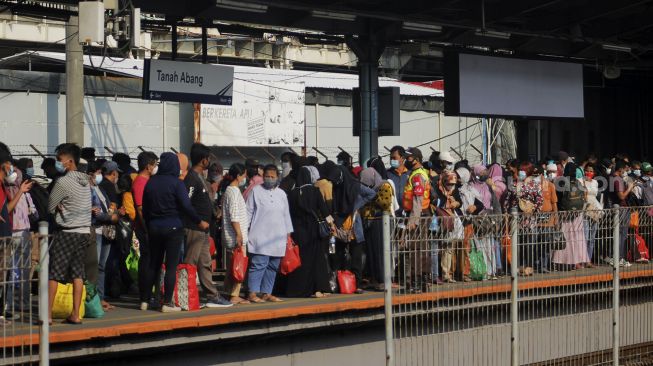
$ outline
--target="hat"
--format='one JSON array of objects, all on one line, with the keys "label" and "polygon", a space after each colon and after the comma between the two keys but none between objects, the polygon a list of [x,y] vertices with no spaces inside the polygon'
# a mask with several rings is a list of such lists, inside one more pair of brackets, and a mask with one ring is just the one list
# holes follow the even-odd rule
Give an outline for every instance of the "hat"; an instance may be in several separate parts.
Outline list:
[{"label": "hat", "polygon": [[454,163],[456,161],[453,157],[450,152],[446,151],[440,153],[439,158],[440,161],[445,161],[450,163]]},{"label": "hat", "polygon": [[258,167],[261,165],[259,161],[257,159],[249,158],[245,160],[245,166],[248,168],[254,167]]},{"label": "hat", "polygon": [[116,171],[120,173],[122,173],[122,170],[120,170],[118,165],[116,162],[112,161],[107,161],[103,164],[102,169],[103,174],[112,173],[110,172]]},{"label": "hat", "polygon": [[410,147],[406,149],[406,157],[410,156],[414,156],[415,159],[420,161],[420,163],[423,159],[422,151],[415,147]]},{"label": "hat", "polygon": [[569,154],[567,152],[563,151],[559,151],[558,155],[559,161],[563,161],[568,159],[569,158]]},{"label": "hat", "polygon": [[641,165],[641,170],[644,172],[649,172],[653,171],[653,166],[648,162],[643,162]]}]

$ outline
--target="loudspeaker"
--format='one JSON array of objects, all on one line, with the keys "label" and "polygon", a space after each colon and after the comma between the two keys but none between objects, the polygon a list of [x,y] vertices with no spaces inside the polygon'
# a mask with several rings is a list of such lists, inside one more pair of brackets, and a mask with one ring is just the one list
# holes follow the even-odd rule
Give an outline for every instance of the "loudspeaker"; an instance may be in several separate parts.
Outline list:
[{"label": "loudspeaker", "polygon": [[[380,87],[378,90],[378,136],[400,136],[400,92],[399,87]],[[360,136],[361,120],[361,96],[359,87],[352,90],[353,136]]]}]

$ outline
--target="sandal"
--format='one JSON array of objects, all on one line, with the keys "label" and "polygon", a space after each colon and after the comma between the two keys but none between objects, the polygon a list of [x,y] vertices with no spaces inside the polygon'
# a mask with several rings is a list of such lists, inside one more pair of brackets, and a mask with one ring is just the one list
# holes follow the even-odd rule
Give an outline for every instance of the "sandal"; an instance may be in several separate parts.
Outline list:
[{"label": "sandal", "polygon": [[329,294],[320,292],[319,291],[310,296],[313,298],[324,298],[329,297]]},{"label": "sandal", "polygon": [[254,295],[250,295],[247,300],[251,303],[264,303],[265,301],[254,294]]},{"label": "sandal", "polygon": [[63,324],[80,325],[82,324],[82,322],[81,320],[75,321],[71,320],[70,316],[69,318],[67,318],[62,322]]},{"label": "sandal", "polygon": [[248,300],[244,299],[240,297],[232,297],[230,300],[231,303],[235,305],[239,305],[240,304],[244,305],[245,304],[250,304],[252,303]]},{"label": "sandal", "polygon": [[262,298],[263,301],[272,302],[282,302],[285,301],[281,299],[276,297],[276,296],[269,294],[265,294]]}]

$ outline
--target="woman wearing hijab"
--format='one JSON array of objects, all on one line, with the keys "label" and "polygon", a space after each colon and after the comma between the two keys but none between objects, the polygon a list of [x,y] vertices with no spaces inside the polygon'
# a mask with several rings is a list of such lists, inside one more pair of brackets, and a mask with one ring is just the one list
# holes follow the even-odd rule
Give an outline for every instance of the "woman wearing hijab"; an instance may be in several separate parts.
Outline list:
[{"label": "woman wearing hijab", "polygon": [[[360,175],[361,184],[370,188],[376,191],[376,197],[362,208],[361,215],[364,221],[366,243],[365,247],[366,257],[366,271],[371,281],[370,286],[376,290],[383,290],[384,273],[383,270],[383,228],[382,217],[385,212],[394,215],[394,210],[398,208],[392,183],[388,179],[384,180],[382,174],[375,168],[365,168]],[[385,173],[385,168],[380,171]]]},{"label": "woman wearing hijab", "polygon": [[[348,217],[352,218],[352,239],[346,242],[338,240],[336,243],[336,269],[349,269],[356,275],[357,286],[362,285],[363,259],[363,244],[365,240],[363,224],[358,210],[371,200],[377,195],[375,191],[354,178],[345,166],[338,166],[339,172],[336,179],[335,170],[330,173],[334,175],[329,179],[333,179],[338,182],[334,184],[334,220],[337,227],[342,227]],[[349,248],[350,260],[347,264],[346,255],[346,249]],[[357,288],[356,293],[363,293],[362,288]]]},{"label": "woman wearing hijab", "polygon": [[320,238],[318,221],[325,220],[329,223],[333,221],[325,202],[318,188],[314,186],[319,174],[316,168],[312,166],[306,166],[299,169],[296,176],[296,186],[289,194],[288,199],[291,220],[295,230],[292,235],[293,239],[298,246],[302,265],[287,276],[286,295],[290,297],[314,297],[318,298],[325,297],[324,292],[329,292],[329,277],[326,257],[328,242],[328,238]]},{"label": "woman wearing hijab", "polygon": [[564,177],[570,183],[560,195],[559,202],[559,211],[567,211],[560,214],[561,230],[564,236],[566,243],[565,249],[553,252],[552,263],[573,266],[574,270],[583,268],[583,263],[589,263],[590,261],[587,249],[587,243],[585,238],[583,216],[582,210],[584,206],[586,193],[582,188],[579,181],[583,175],[583,171],[570,161],[564,168]]},{"label": "woman wearing hijab", "polygon": [[[464,216],[476,216],[485,209],[481,201],[481,194],[470,184],[471,178],[471,172],[466,166],[459,166],[455,171],[458,176],[459,182],[459,191],[462,203],[461,209]],[[471,282],[471,277],[469,276],[470,270],[469,254],[471,250],[471,242],[473,234],[473,227],[471,222],[465,222],[463,246],[458,249],[461,262],[459,267],[460,275],[464,282]]]},{"label": "woman wearing hijab", "polygon": [[328,208],[330,214],[334,214],[333,197],[333,186],[337,183],[340,176],[340,171],[335,163],[331,161],[327,160],[318,168],[320,174],[320,178],[315,183],[315,185],[319,190]]},{"label": "woman wearing hijab", "polygon": [[[436,190],[437,198],[435,204],[439,211],[446,212],[448,216],[453,217],[457,219],[463,216],[462,208],[462,199],[457,184],[457,177],[456,173],[444,169],[440,175]],[[440,243],[443,247],[437,249],[441,251],[441,269],[442,281],[449,283],[453,283],[457,281],[452,277],[455,269],[456,255],[455,248],[462,245],[460,238],[452,237],[450,232],[441,238],[445,240],[434,241],[434,243]],[[433,276],[437,275],[432,268]]]},{"label": "woman wearing hijab", "polygon": [[[501,206],[498,199],[490,185],[487,183],[489,174],[487,168],[481,164],[474,166],[471,186],[480,193],[480,200],[484,207],[480,215],[491,215],[495,216],[501,214]],[[495,226],[492,225],[488,227],[481,227],[476,232],[477,244],[484,256],[486,264],[488,278],[492,280],[496,280],[497,266],[497,260],[496,253],[500,248],[500,243],[494,230]],[[479,220],[479,223],[492,223],[499,217],[493,217],[486,221]]]},{"label": "woman wearing hijab", "polygon": [[543,202],[542,187],[540,182],[534,177],[535,169],[534,165],[529,162],[524,162],[519,165],[517,176],[518,180],[506,194],[506,198],[503,204],[504,212],[511,213],[513,209],[517,209],[522,215],[519,243],[520,253],[519,251],[520,273],[525,276],[529,276],[533,274],[535,240],[537,242],[537,221],[534,214],[541,211]]},{"label": "woman wearing hijab", "polygon": [[[145,288],[153,288],[154,280],[159,278],[159,274],[165,257],[166,271],[164,281],[164,301],[161,312],[178,312],[182,310],[172,301],[176,279],[176,268],[180,261],[180,256],[184,238],[184,232],[181,216],[184,215],[201,230],[208,230],[209,224],[201,219],[191,204],[185,185],[179,178],[180,174],[180,165],[178,157],[169,151],[160,155],[158,172],[150,178],[144,190],[142,208],[145,221],[148,228],[150,250],[152,254],[152,259],[150,263],[150,273],[155,275],[148,278]],[[141,309],[147,309],[149,299],[141,304]]]}]

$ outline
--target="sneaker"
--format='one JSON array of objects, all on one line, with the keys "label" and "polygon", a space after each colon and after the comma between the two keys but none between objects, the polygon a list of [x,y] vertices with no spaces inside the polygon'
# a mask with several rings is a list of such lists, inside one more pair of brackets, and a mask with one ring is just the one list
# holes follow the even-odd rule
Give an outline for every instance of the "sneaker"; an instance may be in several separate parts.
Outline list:
[{"label": "sneaker", "polygon": [[4,319],[8,320],[12,320],[16,321],[21,319],[21,315],[18,313],[5,312],[4,317]]},{"label": "sneaker", "polygon": [[161,307],[161,312],[164,313],[179,312],[182,310],[181,308],[176,306],[173,304],[166,304]]},{"label": "sneaker", "polygon": [[141,311],[145,311],[148,310],[148,303],[146,302],[141,302],[140,305],[140,309]]},{"label": "sneaker", "polygon": [[233,306],[233,304],[229,301],[225,299],[221,296],[219,296],[214,299],[208,299],[205,305],[208,308],[225,308]]},{"label": "sneaker", "polygon": [[641,258],[636,260],[636,263],[639,263],[644,264],[649,263],[649,260],[645,258]]},{"label": "sneaker", "polygon": [[607,257],[607,256],[603,258],[604,262],[611,266],[614,266],[614,261],[612,257]]},{"label": "sneaker", "polygon": [[629,267],[633,265],[624,259],[620,259],[619,264],[620,267]]}]

